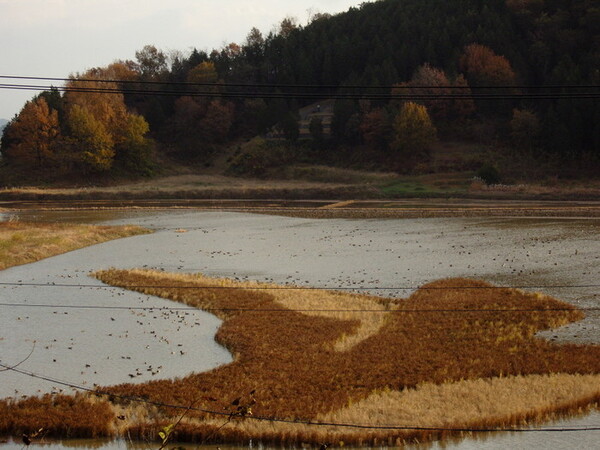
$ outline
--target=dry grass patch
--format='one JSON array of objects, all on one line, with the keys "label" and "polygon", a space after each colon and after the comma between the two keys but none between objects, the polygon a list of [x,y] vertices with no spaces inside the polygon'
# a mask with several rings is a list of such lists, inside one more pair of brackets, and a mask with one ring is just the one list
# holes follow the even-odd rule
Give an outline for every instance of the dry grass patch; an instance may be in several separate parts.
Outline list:
[{"label": "dry grass patch", "polygon": [[13,266],[30,263],[45,258],[110,240],[141,234],[150,232],[138,226],[100,226],[73,224],[49,224],[14,222],[0,222],[0,270]]},{"label": "dry grass patch", "polygon": [[[580,375],[556,374],[552,375],[536,375],[470,380],[439,384],[428,383],[402,391],[383,390],[337,411],[316,416],[314,422],[328,424],[332,423],[353,424],[386,427],[406,427],[402,430],[368,429],[356,429],[326,425],[317,427],[306,424],[276,423],[246,419],[237,419],[227,424],[227,428],[220,429],[221,435],[213,441],[226,440],[240,443],[249,439],[271,442],[330,442],[337,446],[341,443],[357,445],[388,445],[399,446],[416,441],[421,442],[453,435],[460,435],[463,430],[510,428],[516,425],[525,426],[555,417],[580,407],[584,411],[600,399],[600,375]],[[207,436],[211,436],[222,426],[226,419],[207,418],[201,419],[184,420],[178,430],[178,437],[187,441],[200,442]],[[134,428],[140,437],[151,438],[154,431],[136,424]]]},{"label": "dry grass patch", "polygon": [[[507,427],[544,419],[558,413],[575,412],[600,400],[600,346],[552,343],[536,337],[537,332],[581,319],[584,315],[574,307],[543,295],[493,287],[486,283],[464,279],[444,280],[426,285],[405,300],[394,300],[335,292],[286,289],[270,285],[139,270],[127,271],[113,269],[96,273],[97,278],[109,284],[174,300],[213,312],[224,320],[215,338],[234,354],[234,363],[173,380],[158,380],[139,385],[125,384],[104,389],[111,393],[115,417],[130,409],[118,432],[141,438],[155,438],[162,427],[177,420],[182,410],[152,406],[143,411],[139,403],[121,400],[119,396],[135,396],[160,404],[194,406],[205,411],[231,412],[233,399],[253,392],[257,402],[252,408],[254,415],[305,421],[349,422],[362,424],[452,428]],[[422,429],[386,430],[325,427],[237,418],[221,428],[227,419],[204,411],[191,410],[176,428],[177,439],[200,443],[205,440],[237,442],[258,441],[282,444],[337,442],[365,445],[399,445],[406,441],[440,438],[453,432]],[[337,309],[364,309],[372,312],[341,312]]]},{"label": "dry grass patch", "polygon": [[344,333],[332,344],[332,348],[338,352],[347,351],[360,342],[372,336],[376,335],[383,326],[388,317],[389,312],[396,308],[391,302],[383,302],[381,298],[364,295],[357,295],[344,292],[294,289],[290,290],[276,290],[270,291],[276,302],[288,309],[301,311],[304,315],[329,318],[356,324],[354,328],[348,333]]},{"label": "dry grass patch", "polygon": [[333,413],[323,415],[318,419],[324,422],[333,422],[384,425],[398,424],[413,425],[417,422],[419,427],[444,428],[480,428],[504,426],[510,427],[516,423],[540,420],[563,410],[571,410],[575,401],[576,406],[592,404],[600,399],[600,375],[555,374],[551,375],[536,375],[466,380],[450,383],[436,384],[428,383],[402,391],[393,391],[385,390],[374,393],[365,399]]},{"label": "dry grass patch", "polygon": [[[299,289],[266,283],[252,282],[241,283],[225,278],[212,278],[197,274],[176,274],[151,271],[154,284],[171,285],[175,282],[185,285],[196,285],[202,288],[209,287],[218,288],[244,288],[242,295],[248,298],[266,298],[276,303],[276,308],[282,311],[291,310],[307,316],[335,319],[350,325],[334,342],[327,343],[329,347],[337,351],[345,351],[365,339],[376,334],[385,323],[388,313],[397,308],[391,301],[372,296],[352,294],[347,292]],[[183,289],[175,293],[169,290],[144,289],[144,292],[182,302],[201,309],[223,308],[222,302],[215,303],[210,296],[187,295]],[[128,274],[147,277],[149,270],[130,270]],[[223,319],[229,318],[229,313],[217,310],[212,312]],[[105,277],[113,271],[98,273],[100,280],[107,281]],[[365,314],[365,310],[371,313]]]}]

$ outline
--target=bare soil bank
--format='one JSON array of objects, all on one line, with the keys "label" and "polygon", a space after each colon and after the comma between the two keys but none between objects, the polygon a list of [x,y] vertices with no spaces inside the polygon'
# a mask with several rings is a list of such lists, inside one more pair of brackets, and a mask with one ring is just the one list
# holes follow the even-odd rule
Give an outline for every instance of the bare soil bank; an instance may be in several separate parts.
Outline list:
[{"label": "bare soil bank", "polygon": [[436,199],[370,200],[297,200],[263,199],[246,200],[242,199],[144,199],[134,200],[129,199],[115,200],[65,200],[50,199],[48,200],[17,200],[0,202],[0,211],[9,212],[13,210],[30,211],[59,210],[105,210],[136,209],[140,208],[161,210],[166,209],[184,209],[240,212],[309,218],[417,218],[490,217],[550,217],[595,218],[600,217],[600,201],[534,201],[510,200]]},{"label": "bare soil bank", "polygon": [[565,181],[542,184],[497,185],[489,186],[472,179],[472,175],[461,173],[439,173],[410,176],[401,176],[393,173],[369,172],[315,166],[290,169],[291,174],[281,173],[279,179],[265,179],[230,177],[218,174],[199,174],[183,173],[157,178],[121,182],[111,185],[75,186],[26,186],[0,189],[0,201],[148,201],[171,200],[175,201],[192,200],[268,200],[272,199],[299,200],[348,200],[423,199],[448,199],[453,198],[479,200],[600,201],[600,182],[595,180],[581,181]]}]

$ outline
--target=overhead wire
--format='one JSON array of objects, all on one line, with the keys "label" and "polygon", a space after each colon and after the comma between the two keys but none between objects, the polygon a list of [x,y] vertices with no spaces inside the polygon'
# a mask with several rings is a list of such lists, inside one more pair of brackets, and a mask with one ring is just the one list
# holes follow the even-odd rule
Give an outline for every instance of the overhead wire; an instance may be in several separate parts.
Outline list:
[{"label": "overhead wire", "polygon": [[[237,99],[255,98],[272,99],[286,99],[295,98],[320,100],[325,99],[372,100],[436,100],[443,99],[466,100],[476,99],[487,100],[503,100],[520,99],[543,100],[570,99],[600,99],[600,92],[587,92],[577,93],[573,92],[559,93],[517,93],[509,94],[479,93],[461,94],[457,93],[435,94],[403,93],[370,94],[354,93],[332,93],[325,95],[316,93],[296,92],[277,93],[243,92],[187,91],[182,92],[159,90],[139,90],[125,91],[118,89],[84,88],[77,88],[61,87],[56,90],[67,93],[72,92],[95,94],[109,94],[118,95],[127,94],[147,96],[199,97]],[[23,86],[0,84],[0,89],[10,90],[43,91],[50,90],[49,86]]]},{"label": "overhead wire", "polygon": [[[545,86],[489,86],[479,87],[457,86],[396,86],[380,87],[361,85],[345,86],[285,85],[218,83],[198,83],[151,81],[108,80],[13,76],[0,76],[0,79],[58,81],[71,83],[88,82],[166,86],[225,88],[229,87],[275,89],[347,89],[382,90],[389,89],[390,93],[383,94],[340,92],[327,94],[327,98],[342,99],[370,99],[377,100],[398,98],[419,100],[436,99],[595,99],[600,98],[597,85]],[[324,97],[322,92],[223,92],[188,90],[184,91],[106,88],[65,86],[59,87],[45,85],[2,83],[0,89],[39,91],[54,89],[63,92],[145,95],[195,96],[229,98],[310,98],[319,99]],[[320,290],[324,289],[357,291],[362,290],[418,290],[479,289],[538,289],[599,288],[599,284],[587,285],[499,286],[407,287],[310,287],[290,286],[268,287],[182,286],[127,286],[126,289],[143,288],[282,290]],[[426,427],[404,425],[380,425],[324,422],[266,417],[249,416],[248,418],[263,421],[302,424],[307,425],[370,429],[467,432],[496,432],[500,431],[531,432],[600,431],[600,427],[538,428],[483,429],[469,428]],[[262,311],[277,312],[286,311],[309,312],[396,312],[400,313],[431,312],[523,312],[546,311],[571,311],[571,308],[479,309],[398,309],[386,310],[364,309],[294,309],[208,308],[209,311]],[[222,416],[230,416],[230,413],[186,406],[165,404],[135,397],[103,393],[98,390],[27,371],[0,363],[0,367],[24,375],[79,390],[167,408],[192,410]],[[190,307],[173,308],[157,307],[127,307],[96,305],[59,305],[0,303],[4,307],[30,307],[64,309],[62,308],[159,311],[170,310],[198,310]],[[62,287],[115,289],[115,286],[47,283],[0,283],[0,286]],[[454,90],[471,89],[471,94],[451,93],[432,94],[391,92],[392,88],[402,92],[409,89]],[[501,91],[520,89],[535,90],[560,90],[563,92],[530,92],[508,93],[476,92],[492,88]],[[586,311],[598,311],[600,308],[577,308]]]},{"label": "overhead wire", "polygon": [[[564,284],[532,285],[492,285],[488,286],[476,285],[431,286],[315,286],[278,285],[272,286],[264,286],[260,285],[254,286],[192,285],[182,285],[178,286],[154,284],[128,285],[122,288],[129,289],[206,289],[229,290],[311,290],[315,291],[322,290],[342,291],[365,290],[418,290],[425,291],[432,290],[436,291],[443,290],[489,290],[512,289],[569,289],[592,288],[600,288],[600,284],[574,284],[568,285]],[[0,282],[0,286],[13,287],[55,287],[105,289],[121,288],[121,286],[114,286],[106,284],[48,283],[22,282]]]},{"label": "overhead wire", "polygon": [[359,84],[350,85],[296,84],[252,83],[236,83],[218,82],[214,83],[192,82],[137,80],[111,79],[80,78],[37,77],[31,76],[22,76],[0,75],[0,79],[40,80],[43,81],[55,81],[81,83],[91,82],[125,84],[188,86],[233,87],[289,88],[316,89],[344,89],[348,88],[353,89],[390,89],[394,88],[403,89],[423,88],[444,89],[567,89],[600,88],[600,85],[592,84],[578,85],[574,84],[568,85],[522,85],[517,84],[501,85],[466,86],[444,85],[399,85],[378,86]]},{"label": "overhead wire", "polygon": [[[402,99],[422,100],[435,99],[485,99],[489,100],[500,99],[593,99],[600,98],[600,86],[594,85],[535,86],[519,85],[483,86],[474,87],[464,86],[429,86],[425,85],[409,86],[405,85],[391,86],[370,86],[364,85],[342,86],[290,84],[286,85],[264,84],[172,82],[117,80],[75,79],[15,76],[0,75],[0,79],[32,80],[41,81],[59,81],[69,83],[58,87],[50,85],[4,83],[0,84],[0,89],[41,91],[54,89],[60,92],[171,96],[183,96],[238,99],[248,98],[283,99],[289,98],[320,99],[326,98],[337,99],[362,99],[379,100]],[[298,89],[302,91],[260,91],[255,89],[265,89],[270,90],[281,88],[288,89]],[[254,89],[253,91],[222,91],[223,88]],[[140,85],[158,86],[162,89],[139,89]],[[184,87],[188,90],[167,90],[164,86]],[[95,83],[97,86],[77,86],[78,83]],[[381,92],[345,92],[354,89]],[[114,84],[118,87],[101,87],[96,84]],[[337,90],[337,92],[308,92],[309,90],[326,91]],[[135,88],[121,88],[122,85],[131,85]],[[205,90],[190,89],[190,88],[209,88]],[[500,94],[489,90],[505,91]],[[435,92],[418,92],[423,89]],[[461,90],[469,90],[462,94]]]},{"label": "overhead wire", "polygon": [[0,307],[25,308],[66,309],[96,310],[137,311],[162,312],[185,311],[228,312],[239,312],[302,313],[314,312],[323,313],[392,313],[401,314],[424,313],[510,313],[533,312],[547,312],[600,311],[600,307],[524,308],[422,308],[385,309],[365,308],[358,309],[336,308],[287,308],[283,306],[279,308],[245,308],[223,307],[175,307],[153,306],[125,306],[89,305],[43,304],[8,303],[0,303]]},{"label": "overhead wire", "polygon": [[[487,290],[524,289],[577,289],[600,288],[600,284],[558,285],[472,286],[433,286],[411,287],[401,286],[393,287],[369,286],[345,287],[322,287],[278,285],[272,286],[258,286],[186,285],[175,286],[169,285],[139,285],[117,286],[101,284],[24,283],[0,282],[0,287],[69,288],[108,289],[121,289],[135,291],[146,289],[220,290],[281,291],[319,291],[323,290],[334,291],[349,291],[353,293],[363,291],[407,291]],[[299,312],[372,313],[483,313],[551,312],[573,311],[575,307],[534,308],[395,308],[388,309],[360,308],[248,308],[221,307],[199,308],[185,306],[181,307],[147,306],[87,305],[56,304],[0,302],[0,307],[17,308],[74,309],[101,310],[186,311],[227,312],[257,312],[284,313]],[[576,307],[577,310],[590,312],[600,311],[600,307]],[[595,298],[600,294],[590,294]]]},{"label": "overhead wire", "polygon": [[[596,99],[600,97],[597,85],[543,86],[489,86],[479,87],[457,86],[396,86],[380,87],[361,85],[346,86],[284,85],[221,83],[197,83],[152,81],[108,80],[12,76],[0,76],[0,79],[58,81],[72,83],[87,82],[148,85],[222,88],[233,87],[239,88],[290,89],[347,89],[382,90],[389,89],[390,93],[383,94],[340,92],[326,94],[327,98],[342,99],[413,99],[417,100],[438,99]],[[2,83],[0,89],[39,91],[54,89],[63,92],[145,95],[194,96],[228,98],[296,98],[319,99],[324,97],[322,92],[223,92],[188,90],[183,91],[108,88],[67,86],[63,87],[28,84]],[[145,288],[279,290],[320,290],[324,289],[357,291],[362,290],[418,290],[479,289],[537,289],[596,288],[600,285],[587,285],[499,286],[407,287],[310,287],[290,286],[268,287],[184,286],[127,286],[126,289]],[[356,424],[284,419],[272,417],[248,416],[255,420],[322,426],[373,429],[467,432],[494,432],[503,431],[522,432],[567,431],[599,431],[600,427],[588,427],[521,429],[517,428],[505,429],[483,429]],[[527,309],[399,309],[385,310],[363,309],[294,309],[208,308],[209,311],[262,311],[277,312],[286,311],[309,312],[396,312],[400,313],[431,312],[523,312],[546,311],[571,311],[571,308]],[[230,417],[230,413],[178,405],[171,405],[139,398],[105,393],[44,375],[40,375],[0,363],[0,367],[18,373],[75,389],[168,408],[183,409]],[[138,310],[158,311],[165,310],[198,310],[190,307],[173,308],[155,307],[126,307],[95,305],[57,305],[0,303],[4,307],[72,308],[85,309]],[[0,286],[65,287],[114,289],[115,286],[47,283],[0,283]],[[431,94],[391,92],[392,88],[402,92],[411,89],[452,90],[471,89],[470,94],[452,93]],[[528,92],[508,93],[476,92],[484,89],[509,90],[521,89],[534,90],[560,90],[563,92]],[[598,311],[600,308],[577,308],[586,311]]]},{"label": "overhead wire", "polygon": [[600,431],[600,426],[586,427],[575,427],[523,428],[476,428],[428,427],[408,425],[383,425],[348,423],[317,421],[302,419],[292,419],[264,416],[246,415],[242,416],[235,413],[188,406],[169,404],[139,397],[122,395],[100,390],[96,388],[91,388],[45,375],[41,375],[4,364],[0,361],[0,367],[20,374],[77,390],[124,401],[145,404],[169,409],[186,410],[224,417],[241,417],[252,420],[275,423],[297,424],[311,426],[320,426],[346,428],[361,429],[410,431],[435,431],[485,433],[496,432],[571,432]]}]

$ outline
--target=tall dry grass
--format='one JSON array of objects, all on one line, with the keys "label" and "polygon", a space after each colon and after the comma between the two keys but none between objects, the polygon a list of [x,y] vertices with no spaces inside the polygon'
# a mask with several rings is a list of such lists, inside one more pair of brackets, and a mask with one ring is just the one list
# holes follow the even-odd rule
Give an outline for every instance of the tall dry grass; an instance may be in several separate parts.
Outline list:
[{"label": "tall dry grass", "polygon": [[[406,428],[397,430],[379,429],[354,429],[342,427],[286,423],[274,423],[244,419],[235,420],[228,424],[220,436],[211,438],[215,442],[221,439],[239,442],[250,439],[283,444],[293,442],[305,442],[361,445],[402,445],[407,442],[416,441],[421,442],[442,437],[461,434],[461,430],[483,430],[504,427],[508,429],[515,425],[525,426],[580,408],[584,410],[600,400],[600,375],[578,375],[556,374],[552,375],[537,375],[468,380],[439,384],[428,383],[402,391],[383,390],[375,392],[365,399],[334,412],[317,416],[313,421],[323,423],[360,424],[383,427],[396,426]],[[193,442],[202,442],[224,424],[223,420],[213,418],[202,420],[186,420],[178,430],[179,438]],[[131,429],[141,437],[151,437],[154,430],[138,425]],[[435,430],[424,430],[415,427],[439,429]]]},{"label": "tall dry grass", "polygon": [[48,224],[17,222],[0,222],[0,270],[13,266],[30,263],[45,258],[95,244],[111,240],[150,232],[138,226],[100,226],[73,224]]},{"label": "tall dry grass", "polygon": [[327,422],[356,423],[386,425],[395,424],[416,425],[423,427],[458,428],[480,428],[506,426],[544,419],[555,413],[596,402],[600,399],[600,375],[584,375],[564,374],[516,376],[467,380],[438,384],[427,383],[401,391],[382,390],[374,393],[364,400],[354,403],[338,411],[320,416],[318,420]]},{"label": "tall dry grass", "polygon": [[114,413],[113,407],[107,402],[79,394],[73,396],[48,394],[41,397],[30,397],[22,400],[8,399],[0,400],[0,433],[18,436],[24,433],[29,433],[43,428],[44,434],[50,437],[71,438],[94,438],[111,435],[113,431]]},{"label": "tall dry grass", "polygon": [[[405,300],[394,300],[332,292],[266,289],[265,285],[138,270],[111,270],[96,273],[98,279],[110,284],[174,300],[213,312],[224,320],[215,338],[235,355],[234,363],[174,380],[158,380],[139,385],[124,384],[106,389],[114,395],[136,396],[163,404],[191,405],[213,411],[230,412],[232,400],[253,391],[258,403],[252,407],[254,415],[314,421],[380,423],[414,426],[475,427],[505,427],[576,409],[599,401],[600,346],[552,343],[535,337],[536,332],[581,319],[584,315],[573,307],[546,296],[507,289],[493,289],[486,283],[462,279],[438,281],[424,287]],[[342,441],[355,444],[398,444],[408,440],[422,440],[445,436],[450,432],[423,430],[357,430],[262,422],[239,418],[221,428],[226,419],[198,411],[190,411],[176,429],[178,439],[200,442],[208,440],[243,442],[250,439],[276,443]],[[162,426],[176,421],[182,410],[152,407],[142,411],[140,405],[112,398],[116,416],[119,411],[135,408],[118,430],[139,437],[155,437]],[[371,313],[301,312],[296,309],[374,309]]]}]

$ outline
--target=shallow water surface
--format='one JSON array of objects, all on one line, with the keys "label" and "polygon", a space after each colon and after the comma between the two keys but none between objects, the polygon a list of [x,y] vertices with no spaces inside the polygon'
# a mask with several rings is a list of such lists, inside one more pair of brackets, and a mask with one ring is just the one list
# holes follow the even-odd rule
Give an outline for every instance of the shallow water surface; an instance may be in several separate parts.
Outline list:
[{"label": "shallow water surface", "polygon": [[[68,384],[87,387],[181,376],[231,362],[229,353],[213,341],[220,322],[213,316],[193,309],[172,310],[181,304],[106,286],[89,277],[89,272],[111,267],[126,268],[142,267],[175,272],[201,272],[208,275],[334,289],[355,289],[380,295],[406,297],[423,283],[449,277],[479,278],[507,286],[529,287],[585,307],[598,307],[600,263],[600,221],[576,219],[461,219],[315,220],[235,213],[137,210],[133,211],[92,212],[39,213],[35,220],[92,221],[113,224],[137,224],[153,229],[155,233],[109,242],[0,272],[0,362],[12,366],[32,354],[18,369],[53,379],[46,381],[11,372],[0,372],[0,397],[17,396],[69,390]],[[543,334],[550,339],[600,343],[600,317],[591,311],[583,322]],[[483,441],[469,441],[484,449],[483,443],[521,435],[504,433]],[[592,432],[575,433],[583,443]],[[538,442],[552,442],[542,435]]]},{"label": "shallow water surface", "polygon": [[[443,449],[460,450],[496,450],[519,449],[597,449],[600,438],[600,431],[579,431],[583,428],[597,428],[600,421],[600,412],[596,411],[584,417],[558,421],[540,428],[532,428],[531,431],[490,433],[475,434],[470,437],[451,439],[440,443],[436,442],[418,445],[411,445],[403,448],[411,450],[439,450]],[[40,447],[46,450],[63,450],[67,448],[82,450],[86,449],[107,450],[137,450],[156,449],[159,445],[154,442],[130,442],[123,440],[77,440],[51,441],[43,440],[35,443],[35,447]],[[273,447],[258,445],[245,446],[213,445],[198,446],[190,444],[173,443],[168,448],[174,447],[189,450],[253,450],[283,450],[279,447]],[[23,450],[23,444],[14,440],[0,445],[1,450]],[[397,450],[392,447],[370,447],[369,450]],[[572,431],[559,431],[567,428]],[[306,448],[300,446],[296,449]]]}]

